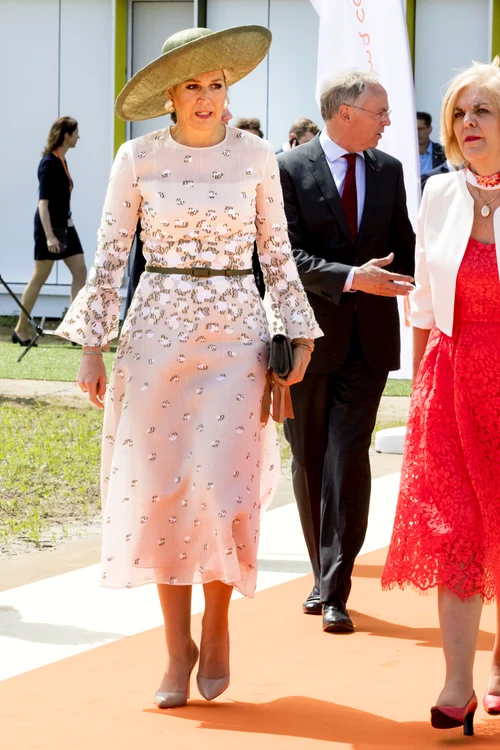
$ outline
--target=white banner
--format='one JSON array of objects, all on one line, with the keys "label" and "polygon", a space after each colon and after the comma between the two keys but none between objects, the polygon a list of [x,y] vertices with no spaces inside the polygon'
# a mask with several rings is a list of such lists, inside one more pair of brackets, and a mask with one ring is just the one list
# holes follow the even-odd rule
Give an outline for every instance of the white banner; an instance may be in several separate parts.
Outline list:
[{"label": "white banner", "polygon": [[[349,68],[355,68],[375,72],[388,93],[392,124],[386,131],[378,147],[400,160],[403,165],[410,219],[415,228],[420,198],[420,184],[413,76],[406,24],[404,0],[310,0],[320,18],[317,83],[317,99],[324,80],[336,73]],[[390,377],[411,378],[411,330],[405,323],[403,304],[400,300],[401,332],[402,336],[401,369]]]}]

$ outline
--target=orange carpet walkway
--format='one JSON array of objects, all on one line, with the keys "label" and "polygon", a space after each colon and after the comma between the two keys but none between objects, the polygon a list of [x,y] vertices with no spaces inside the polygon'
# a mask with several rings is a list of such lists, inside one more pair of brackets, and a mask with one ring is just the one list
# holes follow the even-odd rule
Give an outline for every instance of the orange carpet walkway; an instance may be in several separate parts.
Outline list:
[{"label": "orange carpet walkway", "polygon": [[[500,718],[487,717],[481,707],[476,715],[476,737],[464,738],[460,730],[434,731],[428,723],[429,709],[440,689],[443,671],[435,596],[418,596],[411,592],[381,593],[379,581],[385,550],[361,557],[356,567],[353,590],[349,605],[358,631],[354,635],[340,636],[322,634],[320,617],[303,616],[299,607],[310,585],[310,579],[300,579],[259,593],[255,600],[234,601],[231,612],[232,656],[232,684],[226,693],[210,705],[198,696],[193,678],[192,699],[185,708],[159,712],[152,703],[154,691],[161,677],[164,651],[160,628],[89,651],[0,683],[0,750],[113,750],[256,750],[306,750],[348,748],[360,750],[431,748],[500,748]],[[481,697],[486,683],[494,630],[495,607],[487,607],[483,616],[476,667],[476,690]],[[194,636],[199,637],[200,617],[194,618]]]}]

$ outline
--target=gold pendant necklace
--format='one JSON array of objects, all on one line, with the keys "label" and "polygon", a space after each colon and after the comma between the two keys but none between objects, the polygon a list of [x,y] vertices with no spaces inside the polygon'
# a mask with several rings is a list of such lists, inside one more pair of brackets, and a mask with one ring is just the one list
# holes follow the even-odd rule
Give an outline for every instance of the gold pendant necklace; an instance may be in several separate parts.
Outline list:
[{"label": "gold pendant necklace", "polygon": [[480,193],[478,189],[474,187],[475,190],[478,196],[483,202],[484,204],[481,209],[481,214],[485,219],[491,214],[490,204],[496,200],[500,196],[497,195],[489,201],[485,201],[483,197]]}]

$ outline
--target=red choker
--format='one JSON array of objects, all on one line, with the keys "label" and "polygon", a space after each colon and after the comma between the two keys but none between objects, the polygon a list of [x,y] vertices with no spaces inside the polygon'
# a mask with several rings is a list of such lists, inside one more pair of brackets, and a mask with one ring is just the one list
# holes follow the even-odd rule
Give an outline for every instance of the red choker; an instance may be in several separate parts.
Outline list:
[{"label": "red choker", "polygon": [[487,176],[481,176],[474,173],[468,168],[465,171],[466,180],[473,185],[484,190],[496,190],[500,188],[500,173]]}]

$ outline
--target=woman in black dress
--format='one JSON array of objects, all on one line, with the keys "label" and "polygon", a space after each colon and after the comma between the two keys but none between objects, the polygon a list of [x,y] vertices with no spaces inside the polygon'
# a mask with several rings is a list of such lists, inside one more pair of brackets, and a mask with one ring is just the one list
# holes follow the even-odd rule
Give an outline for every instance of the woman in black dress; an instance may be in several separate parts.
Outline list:
[{"label": "woman in black dress", "polygon": [[[86,282],[86,270],[82,247],[71,217],[70,202],[73,183],[67,167],[65,156],[68,150],[75,147],[79,138],[78,125],[77,121],[69,117],[60,117],[51,127],[46,145],[38,168],[39,190],[39,200],[34,222],[35,255],[35,268],[22,297],[23,306],[31,313],[42,287],[49,277],[55,260],[64,260],[72,275],[71,296],[72,301]],[[21,312],[15,329],[12,334],[12,342],[27,346],[30,342],[30,329],[27,316]]]}]

